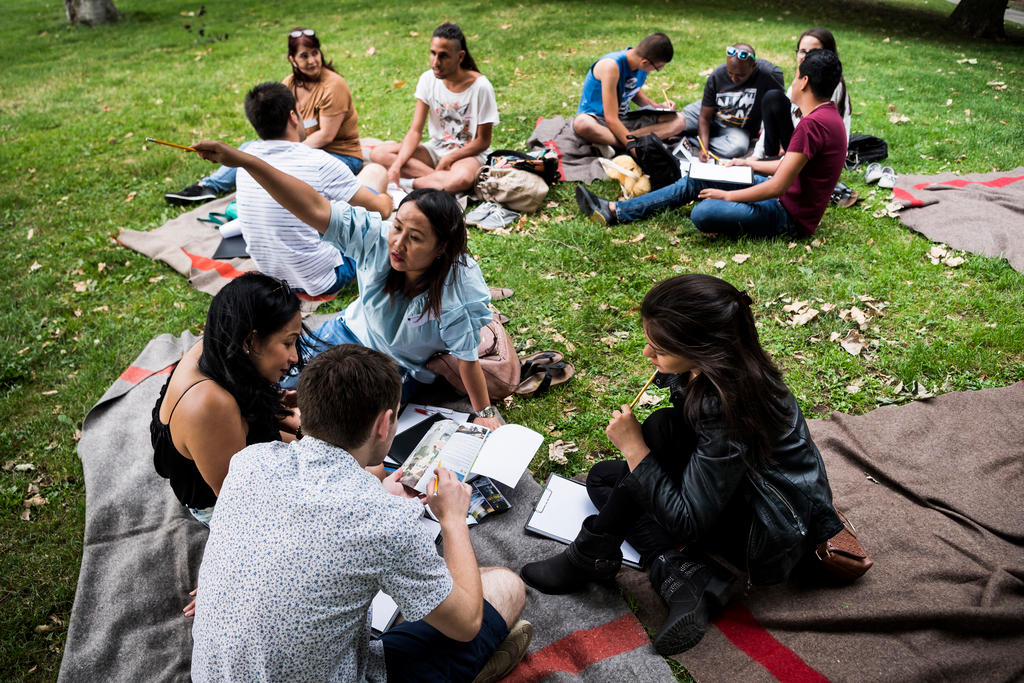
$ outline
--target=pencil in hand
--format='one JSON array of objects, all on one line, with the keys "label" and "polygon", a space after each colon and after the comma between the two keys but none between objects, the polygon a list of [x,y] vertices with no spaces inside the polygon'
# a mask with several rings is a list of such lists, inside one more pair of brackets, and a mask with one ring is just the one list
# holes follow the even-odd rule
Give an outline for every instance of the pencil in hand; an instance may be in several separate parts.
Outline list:
[{"label": "pencil in hand", "polygon": [[655,371],[634,399],[629,405],[630,410],[632,410],[641,398],[646,390],[651,384],[655,378],[658,372],[656,369]]},{"label": "pencil in hand", "polygon": [[437,464],[438,473],[435,475],[434,488],[434,495],[436,496],[438,491],[438,487],[440,471],[443,467],[443,463],[439,460]]},{"label": "pencil in hand", "polygon": [[144,139],[148,142],[151,142],[188,151],[197,151],[192,147],[170,142],[157,139],[151,137],[147,137]]}]

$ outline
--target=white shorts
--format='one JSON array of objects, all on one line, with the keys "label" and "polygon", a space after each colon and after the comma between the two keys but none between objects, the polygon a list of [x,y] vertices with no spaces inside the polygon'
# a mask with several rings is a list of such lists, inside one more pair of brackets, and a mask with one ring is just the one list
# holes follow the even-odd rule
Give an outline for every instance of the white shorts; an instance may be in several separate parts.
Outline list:
[{"label": "white shorts", "polygon": [[[435,140],[431,139],[420,144],[428,153],[435,168],[439,161],[449,150],[440,148]],[[482,166],[486,164],[488,154],[493,150],[489,148],[474,157],[478,162]]]}]

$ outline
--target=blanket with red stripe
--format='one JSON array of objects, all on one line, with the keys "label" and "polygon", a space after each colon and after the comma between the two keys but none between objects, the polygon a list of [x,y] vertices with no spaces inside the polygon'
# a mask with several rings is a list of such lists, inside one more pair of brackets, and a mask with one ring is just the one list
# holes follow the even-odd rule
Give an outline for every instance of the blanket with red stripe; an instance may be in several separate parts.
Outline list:
[{"label": "blanket with red stripe", "polygon": [[[847,514],[876,565],[852,586],[834,586],[811,571],[782,586],[749,589],[722,612],[697,647],[675,658],[698,680],[786,681],[961,680],[1007,681],[1024,679],[1024,434],[1024,382],[1009,387],[947,394],[901,406],[884,406],[862,416],[833,415],[830,419],[809,421],[809,428],[825,460],[837,506]],[[620,573],[620,584],[638,600],[640,617],[653,627],[663,621],[666,609],[641,575]]]},{"label": "blanket with red stripe", "polygon": [[[185,212],[150,231],[122,229],[117,239],[120,244],[144,255],[165,263],[178,273],[187,277],[190,284],[198,290],[214,296],[226,284],[246,271],[256,269],[252,260],[247,258],[235,258],[228,260],[220,260],[212,258],[221,241],[219,232],[213,224],[201,221],[213,213],[222,213],[235,197],[233,193]],[[302,300],[304,313],[315,309],[320,303],[334,299],[336,295],[313,296],[298,294]]]},{"label": "blanket with red stripe", "polygon": [[1012,267],[1024,273],[1024,165],[1009,171],[961,175],[946,173],[934,175],[904,175],[899,177],[893,194],[900,221],[934,241],[943,242],[954,248],[997,258],[1006,258]]},{"label": "blanket with red stripe", "polygon": [[[192,645],[191,623],[180,614],[196,581],[207,531],[177,502],[166,480],[155,474],[149,432],[152,407],[175,362],[197,339],[186,332],[180,336],[164,335],[152,340],[140,356],[117,379],[84,420],[79,449],[86,483],[86,515],[82,562],[59,679],[63,681],[188,681]],[[596,586],[576,596],[545,596],[530,590],[523,616],[534,624],[535,636],[528,655],[508,680],[669,681],[675,680],[666,661],[654,653],[645,630],[616,589]],[[515,489],[501,488],[514,507],[508,512],[488,518],[470,531],[479,563],[520,568],[525,562],[544,558],[564,548],[556,542],[527,535],[523,527],[542,491],[527,471]]]}]

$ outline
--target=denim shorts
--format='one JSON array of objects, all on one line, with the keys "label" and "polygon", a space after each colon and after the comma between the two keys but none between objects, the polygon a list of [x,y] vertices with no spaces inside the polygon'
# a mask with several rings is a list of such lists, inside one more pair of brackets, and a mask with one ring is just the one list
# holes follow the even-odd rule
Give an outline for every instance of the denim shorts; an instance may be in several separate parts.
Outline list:
[{"label": "denim shorts", "polygon": [[388,681],[472,681],[508,634],[509,630],[504,620],[494,607],[485,600],[482,624],[477,636],[470,642],[456,641],[445,636],[424,621],[402,622],[381,635],[379,640],[383,641]]}]

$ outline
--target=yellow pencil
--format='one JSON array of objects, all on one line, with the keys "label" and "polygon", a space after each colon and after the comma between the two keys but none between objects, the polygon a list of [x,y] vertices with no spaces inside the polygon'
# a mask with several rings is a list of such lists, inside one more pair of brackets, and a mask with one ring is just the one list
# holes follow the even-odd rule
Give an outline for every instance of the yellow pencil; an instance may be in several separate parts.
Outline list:
[{"label": "yellow pencil", "polygon": [[156,139],[151,137],[146,137],[146,141],[181,149],[189,151],[196,151],[195,148],[161,140]]},{"label": "yellow pencil", "polygon": [[[434,494],[436,497],[438,490],[438,483],[440,471],[439,473],[435,476],[434,489]],[[437,466],[438,470],[441,470],[443,467],[443,463],[439,459]]]},{"label": "yellow pencil", "polygon": [[643,387],[629,406],[630,410],[632,410],[638,402],[657,375],[658,371],[656,370],[651,376],[647,382]]}]

